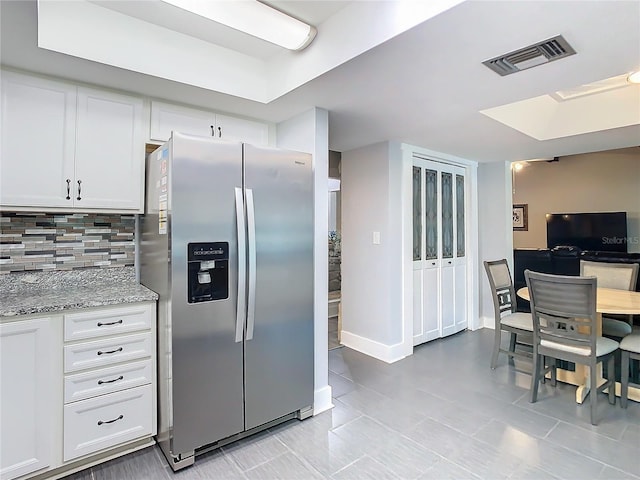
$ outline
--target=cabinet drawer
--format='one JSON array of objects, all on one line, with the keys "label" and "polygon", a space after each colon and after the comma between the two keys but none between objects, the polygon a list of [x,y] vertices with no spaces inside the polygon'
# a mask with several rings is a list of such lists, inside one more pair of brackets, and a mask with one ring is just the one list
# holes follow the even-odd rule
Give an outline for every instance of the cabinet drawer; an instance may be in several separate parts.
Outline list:
[{"label": "cabinet drawer", "polygon": [[147,435],[153,435],[153,416],[152,385],[146,385],[94,398],[72,403],[64,406],[64,462]]},{"label": "cabinet drawer", "polygon": [[151,359],[128,363],[86,372],[65,376],[64,383],[64,403],[69,403],[146,384],[152,383],[153,372]]},{"label": "cabinet drawer", "polygon": [[90,368],[106,366],[112,364],[151,356],[153,349],[152,335],[151,332],[109,338],[90,342],[86,342],[64,346],[64,372],[67,373]]},{"label": "cabinet drawer", "polygon": [[103,309],[92,311],[74,313],[65,315],[64,320],[64,340],[69,341],[93,338],[115,334],[125,333],[140,330],[150,329],[151,319],[151,312],[148,305],[137,305],[133,306],[121,307],[110,309]]}]

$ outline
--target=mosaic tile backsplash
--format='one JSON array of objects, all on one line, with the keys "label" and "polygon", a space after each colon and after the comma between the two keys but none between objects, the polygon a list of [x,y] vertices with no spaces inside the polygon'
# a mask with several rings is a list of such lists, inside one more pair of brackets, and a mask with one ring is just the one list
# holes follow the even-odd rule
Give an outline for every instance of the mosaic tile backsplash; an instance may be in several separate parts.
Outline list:
[{"label": "mosaic tile backsplash", "polygon": [[134,215],[92,214],[45,214],[1,213],[0,218],[0,275],[11,272],[37,270],[69,270],[92,267],[99,268],[134,265],[135,239],[134,241],[135,219]]}]

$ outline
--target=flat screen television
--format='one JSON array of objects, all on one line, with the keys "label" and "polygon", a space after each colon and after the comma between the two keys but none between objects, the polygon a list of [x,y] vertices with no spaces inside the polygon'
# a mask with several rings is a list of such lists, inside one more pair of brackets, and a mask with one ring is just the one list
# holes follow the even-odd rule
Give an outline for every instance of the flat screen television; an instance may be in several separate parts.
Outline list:
[{"label": "flat screen television", "polygon": [[556,246],[574,246],[584,250],[620,252],[627,252],[627,227],[626,212],[604,212],[602,213],[555,213],[546,215],[547,235],[547,247],[552,248]]}]

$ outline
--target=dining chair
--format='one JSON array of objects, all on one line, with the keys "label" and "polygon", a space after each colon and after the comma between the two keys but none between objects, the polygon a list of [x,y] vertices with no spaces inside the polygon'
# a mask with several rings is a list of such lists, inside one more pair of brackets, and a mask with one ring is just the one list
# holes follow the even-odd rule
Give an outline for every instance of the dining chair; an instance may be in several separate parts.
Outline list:
[{"label": "dining chair", "polygon": [[630,360],[640,361],[640,333],[633,333],[623,338],[620,343],[621,359],[621,399],[620,399],[622,408],[627,408],[630,367]]},{"label": "dining chair", "polygon": [[[531,359],[530,352],[516,350],[517,345],[523,345],[518,339],[518,335],[531,339],[533,329],[532,324],[531,313],[516,312],[516,295],[508,265],[506,259],[492,261],[485,261],[484,265],[491,289],[494,308],[495,327],[494,344],[491,362],[491,368],[495,370],[499,352],[507,354],[509,361],[513,363],[513,357],[517,357]],[[509,349],[501,348],[502,331],[510,333]]]},{"label": "dining chair", "polygon": [[[525,270],[525,278],[529,289],[533,326],[533,371],[530,391],[531,395],[530,403],[536,402],[539,382],[544,380],[547,359],[552,358],[589,366],[590,408],[591,423],[596,426],[597,402],[597,394],[608,387],[609,403],[615,404],[614,352],[618,349],[619,343],[615,340],[597,335],[598,315],[596,311],[597,281],[595,276],[585,277],[544,274]],[[597,364],[607,361],[608,379],[598,387],[599,376],[597,368]],[[550,366],[555,380],[555,361]]]},{"label": "dining chair", "polygon": [[[599,262],[580,260],[580,276],[596,276],[598,287],[634,291],[637,283],[639,264],[635,263],[615,263]],[[632,333],[633,315],[625,315],[609,316],[602,317],[602,335],[619,340]]]}]

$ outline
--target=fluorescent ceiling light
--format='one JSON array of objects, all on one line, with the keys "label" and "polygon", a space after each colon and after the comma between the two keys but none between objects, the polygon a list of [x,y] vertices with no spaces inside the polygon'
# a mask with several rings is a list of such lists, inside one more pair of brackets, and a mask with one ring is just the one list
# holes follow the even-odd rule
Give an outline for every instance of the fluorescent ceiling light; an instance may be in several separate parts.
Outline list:
[{"label": "fluorescent ceiling light", "polygon": [[301,50],[311,43],[317,33],[315,28],[266,5],[256,0],[163,0],[164,2],[256,37],[269,42],[291,50]]},{"label": "fluorescent ceiling light", "polygon": [[634,84],[640,84],[640,71],[638,71],[631,73],[627,78],[628,82]]}]

